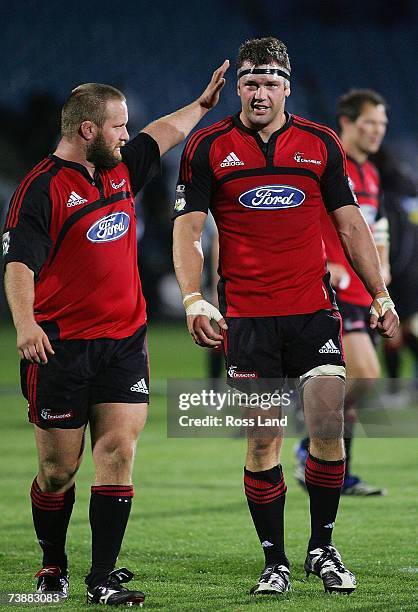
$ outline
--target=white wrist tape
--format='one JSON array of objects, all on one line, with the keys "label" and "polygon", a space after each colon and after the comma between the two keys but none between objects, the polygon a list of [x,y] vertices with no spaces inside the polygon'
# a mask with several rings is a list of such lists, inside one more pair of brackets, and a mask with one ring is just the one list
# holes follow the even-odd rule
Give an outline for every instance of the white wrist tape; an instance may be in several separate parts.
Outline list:
[{"label": "white wrist tape", "polygon": [[373,235],[376,246],[389,246],[389,224],[387,218],[381,218],[373,225],[372,230]]},{"label": "white wrist tape", "polygon": [[186,295],[183,299],[183,304],[185,304],[186,300],[187,300],[192,297],[197,296],[201,296],[203,295],[199,292],[193,292],[191,293]]},{"label": "white wrist tape", "polygon": [[375,315],[378,319],[384,316],[385,313],[390,310],[395,311],[395,307],[394,303],[388,294],[379,297],[375,297],[371,306],[370,311],[370,315]]},{"label": "white wrist tape", "polygon": [[223,316],[218,309],[204,299],[202,299],[194,302],[186,308],[186,315],[191,315],[195,316],[200,315],[207,316],[210,320],[214,319],[217,322],[223,318]]}]

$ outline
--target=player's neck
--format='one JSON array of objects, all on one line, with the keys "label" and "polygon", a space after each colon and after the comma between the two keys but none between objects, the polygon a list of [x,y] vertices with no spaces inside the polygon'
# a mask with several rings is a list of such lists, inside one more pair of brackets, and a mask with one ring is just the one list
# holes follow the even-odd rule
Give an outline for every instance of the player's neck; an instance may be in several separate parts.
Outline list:
[{"label": "player's neck", "polygon": [[368,154],[361,149],[353,142],[349,141],[342,136],[341,138],[344,149],[347,155],[353,159],[359,164],[363,164],[368,158]]},{"label": "player's neck", "polygon": [[242,111],[240,118],[243,124],[248,128],[257,131],[261,138],[264,142],[268,142],[272,134],[282,128],[286,122],[286,116],[284,112],[283,112],[276,117],[275,120],[266,126],[260,129],[257,125],[252,124],[245,115]]},{"label": "player's neck", "polygon": [[74,162],[83,165],[87,170],[92,177],[94,177],[95,167],[92,163],[86,160],[85,153],[84,149],[74,142],[63,137],[59,142],[54,154],[64,160]]}]

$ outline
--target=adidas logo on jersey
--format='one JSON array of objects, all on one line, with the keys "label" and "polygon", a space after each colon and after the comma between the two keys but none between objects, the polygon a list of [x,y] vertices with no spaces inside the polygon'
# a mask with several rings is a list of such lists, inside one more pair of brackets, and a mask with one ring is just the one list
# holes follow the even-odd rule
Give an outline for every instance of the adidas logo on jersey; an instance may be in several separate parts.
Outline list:
[{"label": "adidas logo on jersey", "polygon": [[340,350],[339,349],[335,344],[332,339],[330,339],[319,349],[319,353],[333,353],[340,354]]},{"label": "adidas logo on jersey", "polygon": [[241,161],[234,152],[231,152],[223,161],[220,165],[220,167],[239,166],[245,165],[243,164],[245,163]]},{"label": "adidas logo on jersey", "polygon": [[149,392],[144,378],[142,378],[130,388],[131,391],[136,392],[142,393],[149,394]]},{"label": "adidas logo on jersey", "polygon": [[69,198],[67,202],[67,207],[71,207],[83,204],[87,202],[88,200],[84,198],[83,198],[74,191],[72,191]]}]

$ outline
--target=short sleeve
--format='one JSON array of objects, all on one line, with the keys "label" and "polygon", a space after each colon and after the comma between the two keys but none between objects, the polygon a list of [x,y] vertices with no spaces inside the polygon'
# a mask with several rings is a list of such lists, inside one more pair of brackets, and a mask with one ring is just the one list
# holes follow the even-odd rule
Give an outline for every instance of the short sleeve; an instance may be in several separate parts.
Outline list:
[{"label": "short sleeve", "polygon": [[208,143],[202,142],[195,150],[189,146],[190,141],[185,148],[182,156],[178,184],[177,182],[176,195],[172,219],[190,212],[202,212],[207,213],[210,205],[213,179],[213,173],[210,164]]},{"label": "short sleeve", "polygon": [[161,171],[160,151],[157,142],[148,134],[144,132],[140,132],[133,140],[129,142],[121,149],[122,159],[123,163],[127,166],[130,176],[132,187],[135,195],[149,182],[155,177],[159,175]]},{"label": "short sleeve", "polygon": [[19,186],[11,200],[3,234],[3,252],[4,266],[11,262],[21,262],[33,271],[36,278],[50,253],[52,245],[49,229],[51,218],[51,201],[49,195],[49,177],[44,175],[32,182],[25,192],[24,182]]},{"label": "short sleeve", "polygon": [[356,197],[351,186],[346,167],[346,157],[341,143],[336,135],[332,133],[324,138],[327,151],[327,162],[326,167],[320,182],[322,198],[326,209],[330,212],[347,205],[358,205]]}]

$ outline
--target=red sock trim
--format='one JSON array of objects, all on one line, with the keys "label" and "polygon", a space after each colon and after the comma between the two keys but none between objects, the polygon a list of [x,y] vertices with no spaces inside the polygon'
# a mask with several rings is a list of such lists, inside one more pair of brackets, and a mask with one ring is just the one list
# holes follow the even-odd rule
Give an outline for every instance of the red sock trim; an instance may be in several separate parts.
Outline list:
[{"label": "red sock trim", "polygon": [[329,488],[341,488],[344,480],[345,466],[345,460],[342,460],[334,462],[323,462],[309,454],[305,467],[305,482],[308,484]]},{"label": "red sock trim", "polygon": [[262,504],[270,503],[279,497],[285,495],[287,490],[283,475],[278,483],[273,483],[255,479],[245,473],[244,476],[244,488],[247,498],[255,503]]},{"label": "red sock trim", "polygon": [[51,511],[58,511],[74,504],[74,499],[75,485],[65,492],[61,493],[56,493],[42,492],[35,478],[32,484],[30,494],[33,505],[40,510]]},{"label": "red sock trim", "polygon": [[122,485],[101,485],[97,486],[91,486],[91,493],[105,496],[118,497],[125,497],[134,498],[134,488],[132,485],[128,486]]}]

